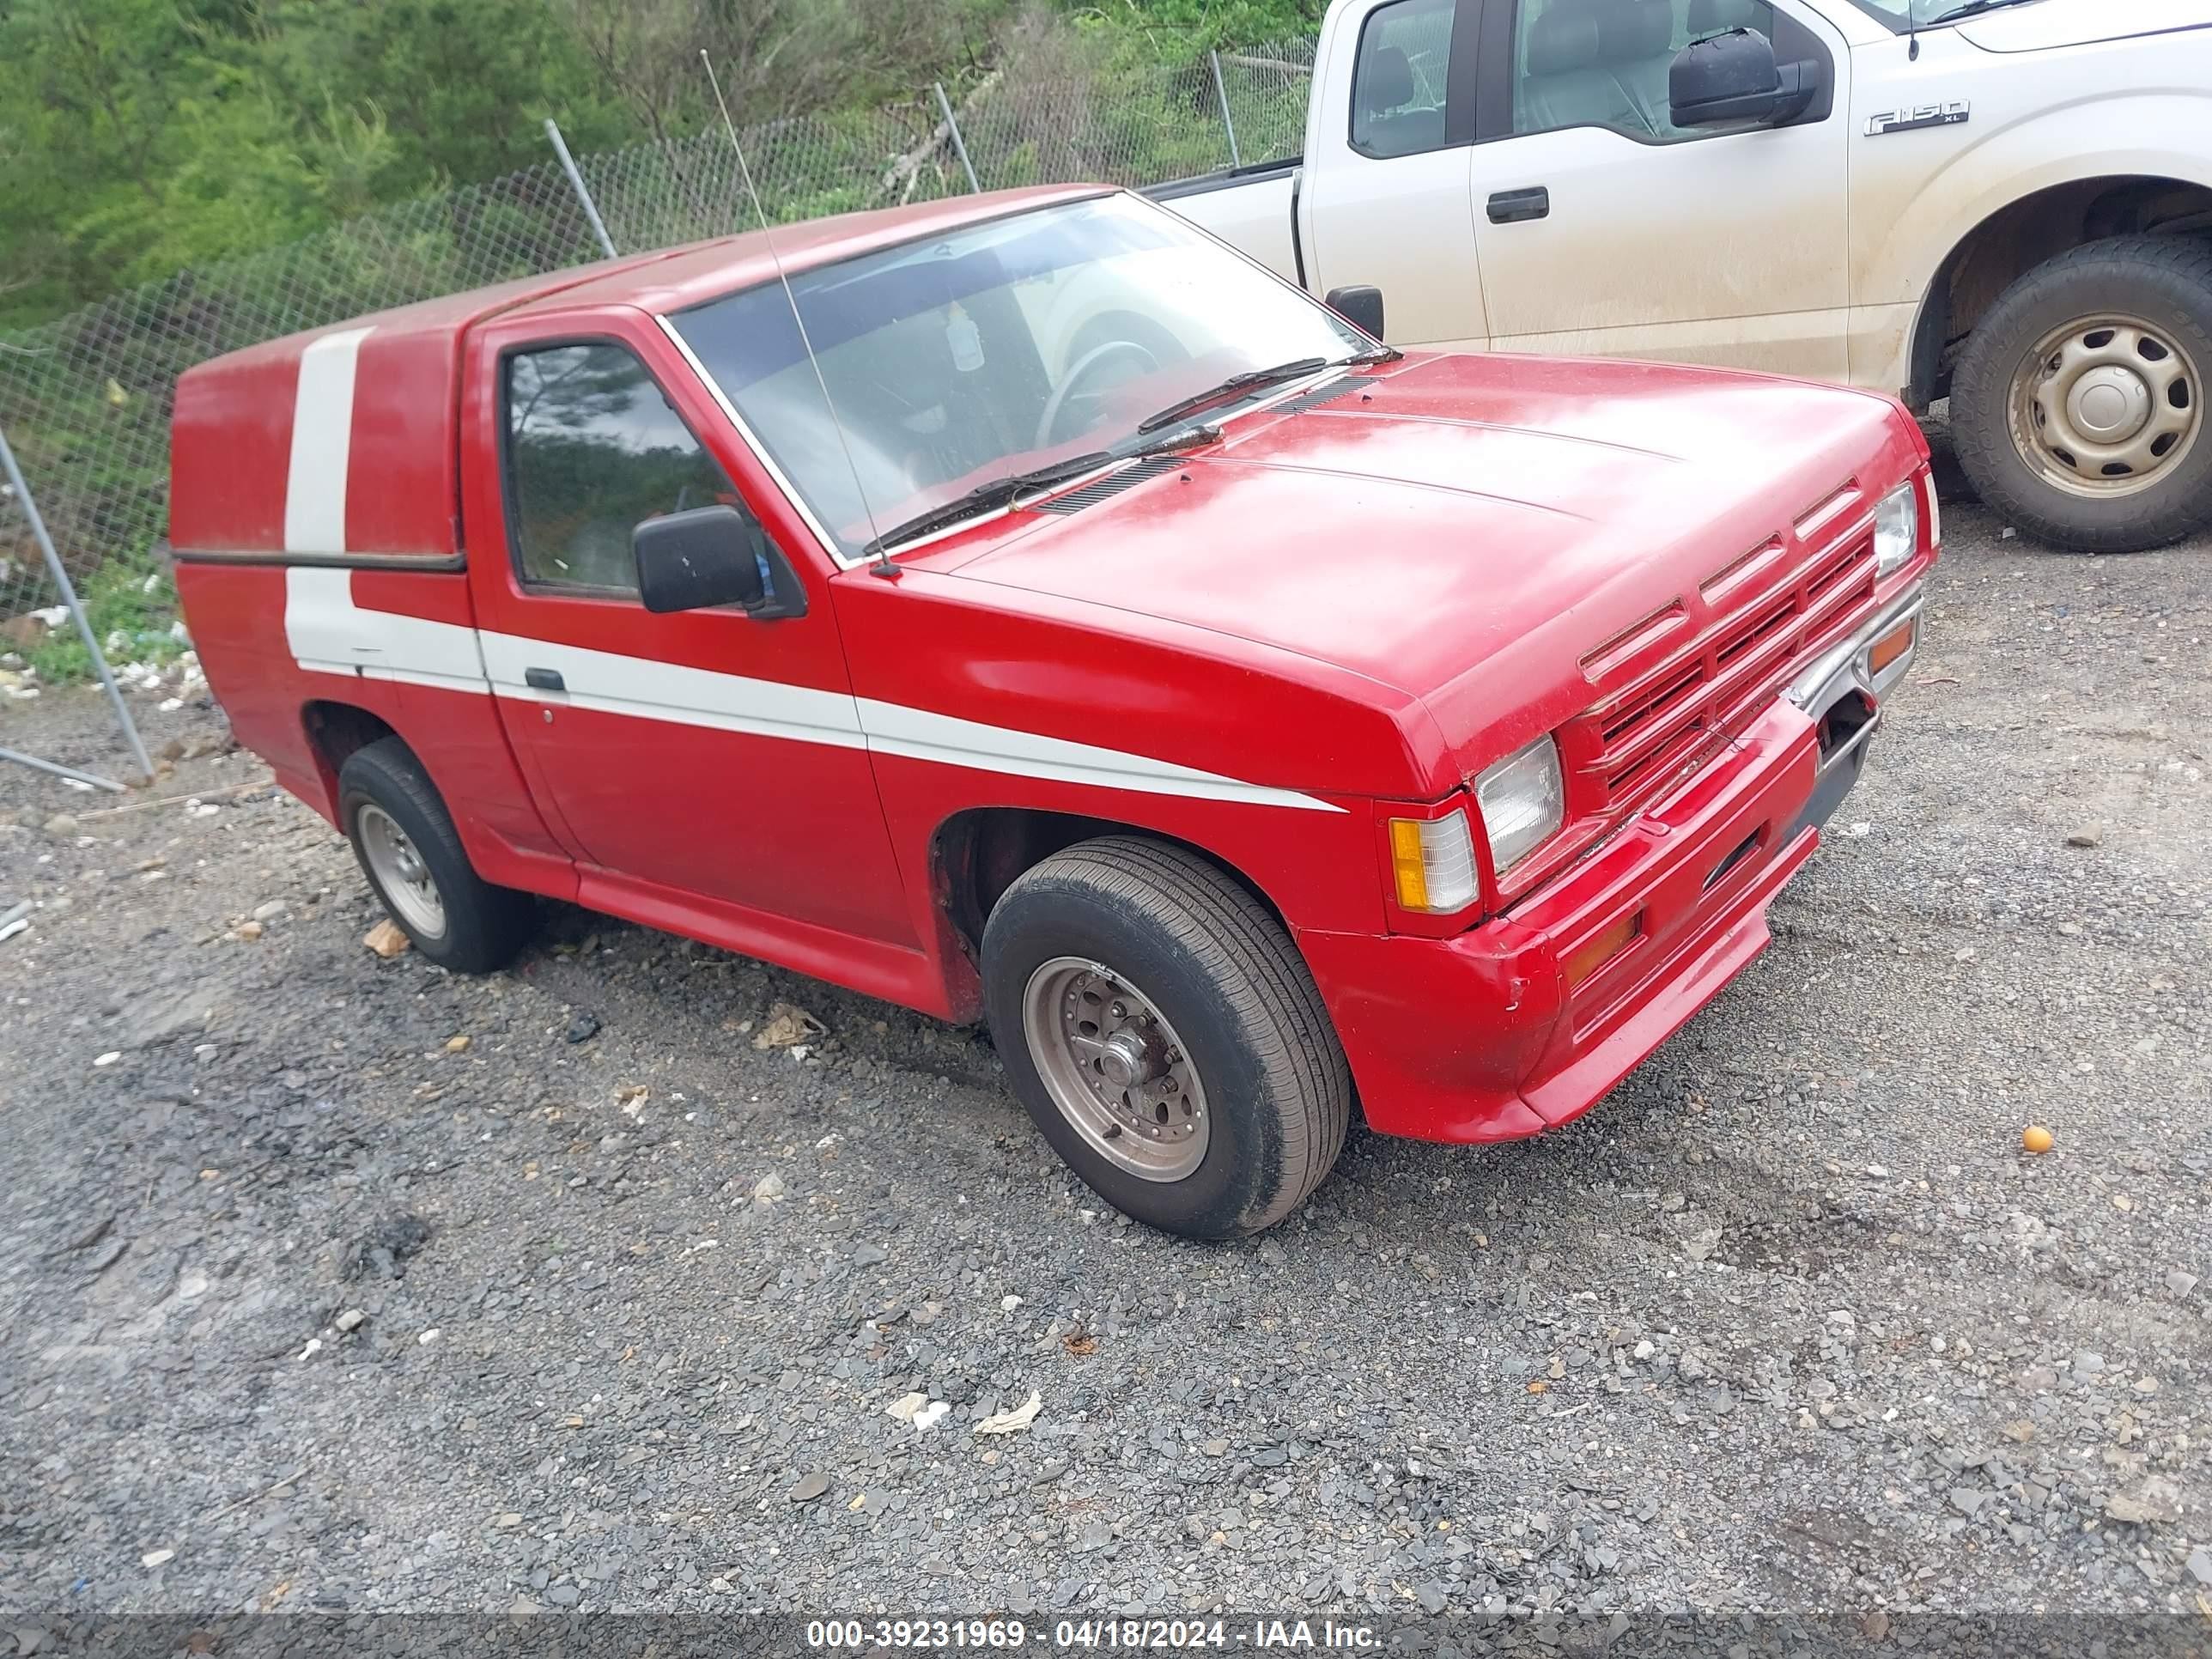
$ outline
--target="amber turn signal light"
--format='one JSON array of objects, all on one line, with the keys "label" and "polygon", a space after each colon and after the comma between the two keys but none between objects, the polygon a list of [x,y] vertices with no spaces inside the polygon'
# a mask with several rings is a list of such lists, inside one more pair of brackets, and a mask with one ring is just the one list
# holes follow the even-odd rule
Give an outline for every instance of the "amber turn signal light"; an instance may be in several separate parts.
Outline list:
[{"label": "amber turn signal light", "polygon": [[1457,808],[1434,820],[1391,819],[1389,827],[1395,884],[1399,904],[1409,912],[1453,914],[1474,903],[1480,892],[1471,836],[1465,811]]},{"label": "amber turn signal light", "polygon": [[1644,912],[1639,908],[1611,925],[1571,952],[1563,965],[1570,989],[1581,985],[1638,939],[1643,933]]},{"label": "amber turn signal light", "polygon": [[1902,657],[1913,645],[1917,624],[1913,619],[1908,619],[1874,642],[1869,652],[1869,672],[1878,675]]}]

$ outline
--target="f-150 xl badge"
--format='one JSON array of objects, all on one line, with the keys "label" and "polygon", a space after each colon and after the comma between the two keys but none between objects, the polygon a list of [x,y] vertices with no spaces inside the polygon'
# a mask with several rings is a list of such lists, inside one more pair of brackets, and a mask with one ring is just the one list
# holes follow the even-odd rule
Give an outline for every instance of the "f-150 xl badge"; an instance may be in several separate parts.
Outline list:
[{"label": "f-150 xl badge", "polygon": [[1966,122],[1970,117],[1970,103],[1966,100],[1955,100],[1937,104],[1929,104],[1869,115],[1866,126],[1866,136],[1872,137]]}]

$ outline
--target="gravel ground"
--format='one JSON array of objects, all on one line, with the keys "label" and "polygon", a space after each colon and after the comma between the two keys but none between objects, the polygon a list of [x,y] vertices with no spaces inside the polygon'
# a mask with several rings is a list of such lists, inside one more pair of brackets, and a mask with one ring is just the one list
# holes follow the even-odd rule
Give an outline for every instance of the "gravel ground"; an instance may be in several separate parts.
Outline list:
[{"label": "gravel ground", "polygon": [[[1651,1607],[2212,1613],[2211,807],[2202,714],[2212,693],[2212,545],[2106,561],[2051,556],[1957,508],[1915,683],[1826,848],[1776,906],[1777,945],[1601,1107],[1565,1133],[1487,1152],[1394,1142],[1359,1133],[1316,1200],[1261,1241],[1203,1248],[1120,1224],[1048,1156],[980,1038],[689,943],[563,909],[514,972],[471,981],[362,948],[376,913],[342,842],[220,738],[211,709],[149,715],[149,741],[186,750],[158,793],[205,800],[94,816],[112,803],[0,766],[0,904],[35,900],[32,929],[0,945],[0,1610],[863,1607],[959,1609]],[[0,744],[97,766],[118,763],[97,701],[53,696],[0,713]],[[760,1048],[781,1001],[826,1028],[801,1048]],[[1028,1426],[986,1435],[977,1420],[1035,1400]],[[2025,1125],[2048,1125],[2057,1150],[2024,1156]]]}]

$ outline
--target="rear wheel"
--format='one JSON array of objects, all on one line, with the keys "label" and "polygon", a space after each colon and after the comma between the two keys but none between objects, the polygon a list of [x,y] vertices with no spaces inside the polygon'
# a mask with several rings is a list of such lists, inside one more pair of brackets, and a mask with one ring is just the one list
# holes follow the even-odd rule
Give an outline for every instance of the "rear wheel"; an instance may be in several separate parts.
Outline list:
[{"label": "rear wheel", "polygon": [[2184,237],[2123,237],[2090,244],[2060,255],[2014,282],[1977,325],[1954,374],[1950,408],[1960,459],[1985,502],[2038,537],[2071,550],[2122,553],[2165,544],[2212,526],[2212,434],[2204,434],[2207,374],[2212,374],[2212,245]]},{"label": "rear wheel", "polygon": [[1346,1137],[1352,1095],[1349,1071],[1317,990],[1290,939],[1264,906],[1224,872],[1188,851],[1140,838],[1115,836],[1084,842],[1041,863],[1016,880],[994,908],[983,937],[984,991],[994,1040],[1024,1104],[1056,1151],[1106,1202],[1141,1222],[1186,1236],[1221,1239],[1260,1231],[1286,1216],[1328,1175]]},{"label": "rear wheel", "polygon": [[338,775],[340,821],[372,887],[416,949],[433,961],[461,972],[489,972],[505,965],[528,939],[535,926],[534,905],[527,895],[486,882],[474,871],[443,801],[410,749],[395,736],[368,744],[347,758]]}]

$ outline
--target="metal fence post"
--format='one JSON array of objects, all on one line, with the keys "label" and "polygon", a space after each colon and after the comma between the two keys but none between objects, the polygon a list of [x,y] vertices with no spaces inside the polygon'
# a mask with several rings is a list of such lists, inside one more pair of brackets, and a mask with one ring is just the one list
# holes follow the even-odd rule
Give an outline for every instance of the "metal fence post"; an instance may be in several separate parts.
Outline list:
[{"label": "metal fence post", "polygon": [[1209,51],[1209,58],[1223,121],[1227,137],[1232,167],[1242,167],[1237,138],[1224,79],[1218,50]]},{"label": "metal fence post", "polygon": [[[0,467],[21,505],[59,595],[74,620],[134,759],[145,780],[151,781],[155,773],[129,709],[112,676],[101,648],[5,435],[0,429]],[[89,776],[33,761],[43,769],[88,780]]]},{"label": "metal fence post", "polygon": [[955,150],[966,174],[972,193],[981,193],[981,186],[961,134],[951,106],[941,82],[932,82],[934,94]]},{"label": "metal fence post", "polygon": [[617,257],[617,251],[571,155],[554,118],[549,116],[544,122],[544,128],[560,163],[580,202],[592,229],[606,256],[611,258]]}]

